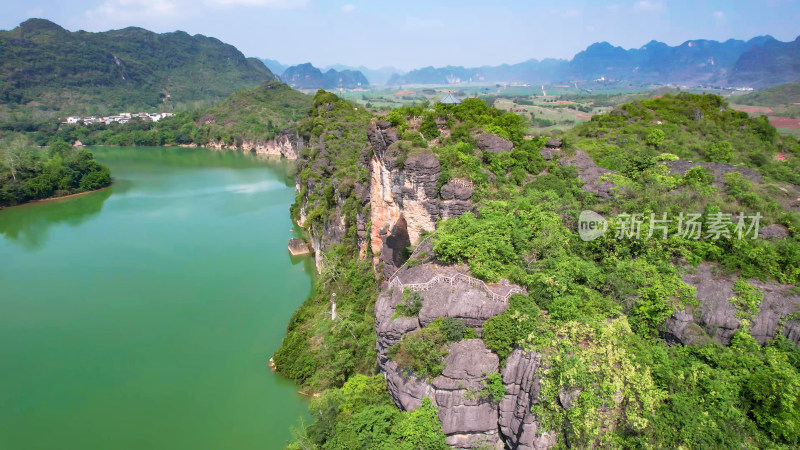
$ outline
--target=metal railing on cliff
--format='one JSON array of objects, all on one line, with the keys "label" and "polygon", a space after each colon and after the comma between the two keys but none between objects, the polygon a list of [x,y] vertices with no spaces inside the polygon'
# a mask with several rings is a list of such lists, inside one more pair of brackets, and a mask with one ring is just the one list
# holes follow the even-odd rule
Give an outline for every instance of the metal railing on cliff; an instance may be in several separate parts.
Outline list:
[{"label": "metal railing on cliff", "polygon": [[512,295],[519,294],[528,295],[525,290],[512,285],[506,294],[502,295],[495,292],[483,281],[461,273],[450,275],[439,274],[434,276],[426,282],[422,283],[403,283],[398,276],[398,272],[407,266],[408,262],[412,260],[422,244],[432,237],[436,231],[421,241],[403,265],[394,272],[389,281],[389,288],[408,289],[412,291],[422,292],[427,290],[438,283],[447,283],[452,286],[455,282],[460,280],[480,289],[484,291],[492,301],[507,302]]}]

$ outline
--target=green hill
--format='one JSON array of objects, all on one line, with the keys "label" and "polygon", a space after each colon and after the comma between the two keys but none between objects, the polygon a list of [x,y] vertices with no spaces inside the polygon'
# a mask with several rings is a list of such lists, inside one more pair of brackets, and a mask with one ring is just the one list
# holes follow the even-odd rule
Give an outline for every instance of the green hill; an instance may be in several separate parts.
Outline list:
[{"label": "green hill", "polygon": [[[781,137],[765,117],[751,117],[747,113],[734,110],[719,96],[681,93],[621,105],[608,114],[599,115],[567,132],[565,138],[573,145],[586,151],[600,167],[626,173],[636,170],[635,165],[648,158],[654,160],[661,154],[672,154],[685,160],[733,164],[750,167],[775,180],[800,184],[800,161],[788,156],[798,151],[797,141],[790,137]],[[787,159],[783,162],[779,153]]]},{"label": "green hill", "polygon": [[[332,94],[320,92],[309,117],[297,127],[310,143],[298,162],[298,194],[291,213],[304,224],[326,257],[315,293],[296,311],[274,360],[278,371],[314,390],[328,389],[309,408],[315,423],[301,429],[290,448],[323,448],[396,447],[393,431],[403,422],[380,381],[373,387],[362,375],[375,375],[375,319],[389,303],[376,304],[376,290],[390,296],[392,287],[381,287],[374,278],[384,260],[374,266],[370,247],[362,254],[358,220],[371,220],[370,188],[392,189],[384,177],[375,182],[364,163],[370,157],[392,162],[392,179],[436,183],[426,202],[444,200],[443,184],[455,178],[470,181],[472,208],[459,217],[438,221],[429,249],[440,262],[466,264],[471,275],[490,282],[505,279],[525,288],[529,296],[512,297],[508,309],[483,323],[481,340],[503,360],[516,349],[535,352],[542,362],[536,372],[538,401],[531,407],[540,430],[556,437],[559,446],[628,448],[795,447],[800,440],[800,352],[782,327],[795,319],[800,243],[797,192],[800,147],[796,138],[779,135],[767,121],[734,110],[718,96],[681,93],[624,104],[565,133],[560,141],[526,137],[522,118],[490,108],[479,99],[467,99],[459,105],[419,105],[397,109],[378,122]],[[440,327],[434,322],[414,333],[405,334],[387,356],[408,374],[441,381],[426,369],[443,363]],[[784,231],[779,239],[737,238],[737,217],[758,215],[762,226]],[[581,238],[578,218],[588,209],[608,218],[608,233],[588,241]],[[731,285],[727,313],[713,312],[709,295],[722,281]],[[519,386],[504,386],[499,372],[487,373],[481,393],[497,388],[500,400]],[[679,217],[696,213],[704,237],[691,237]],[[438,427],[434,418],[408,427],[408,437]],[[766,298],[773,289],[792,307],[779,312]],[[486,131],[514,146],[479,146]],[[432,171],[433,164],[406,166],[412,156],[438,160],[441,172]],[[677,337],[675,314],[683,309],[688,332]],[[735,323],[726,339],[717,333],[722,317]],[[342,325],[330,320],[329,310],[334,292]],[[766,317],[774,317],[772,336],[756,330]],[[630,214],[644,218],[633,235]],[[571,390],[580,393],[567,406],[563,394]],[[426,263],[421,255],[408,261],[408,268]],[[458,313],[454,307],[436,314],[450,319]],[[705,267],[714,274],[688,277]],[[653,219],[670,218],[660,230]],[[391,145],[372,136],[391,136]],[[374,131],[365,143],[365,127]],[[713,229],[725,231],[710,238]]]},{"label": "green hill", "polygon": [[747,105],[762,106],[788,105],[800,102],[800,81],[793,83],[788,83],[772,87],[756,92],[748,94],[732,99],[735,103]]},{"label": "green hill", "polygon": [[77,114],[115,114],[123,111],[154,110],[166,111],[199,107],[220,100],[237,90],[257,87],[261,82],[277,79],[261,61],[246,57],[234,47],[213,38],[200,35],[192,36],[182,31],[159,34],[135,27],[98,33],[80,31],[72,32],[44,19],[29,19],[13,30],[0,32],[0,104],[5,104],[6,111],[25,112],[26,105],[40,117]]},{"label": "green hill", "polygon": [[305,116],[312,103],[312,97],[295,90],[278,81],[267,81],[255,89],[238,91],[213,106],[188,112],[180,112],[171,117],[154,123],[148,120],[136,120],[123,124],[62,125],[53,133],[46,131],[37,131],[32,134],[36,143],[45,144],[54,135],[68,142],[79,140],[86,145],[136,145],[145,146],[185,144],[207,145],[212,141],[233,145],[244,140],[263,141],[272,138],[280,131]]}]

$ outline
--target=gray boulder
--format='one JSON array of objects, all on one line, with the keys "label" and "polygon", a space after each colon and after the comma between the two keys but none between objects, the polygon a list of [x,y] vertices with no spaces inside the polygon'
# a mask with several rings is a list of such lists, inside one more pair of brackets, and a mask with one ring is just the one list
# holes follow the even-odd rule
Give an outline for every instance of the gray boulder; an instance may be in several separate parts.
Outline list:
[{"label": "gray boulder", "polygon": [[605,175],[614,173],[613,171],[597,166],[589,155],[585,152],[581,150],[575,150],[573,155],[559,160],[559,164],[563,166],[568,165],[574,165],[578,170],[578,178],[585,183],[582,187],[583,190],[594,194],[601,198],[607,199],[612,197],[612,191],[615,185],[608,181],[602,181],[599,179]]},{"label": "gray boulder", "polygon": [[[730,275],[719,275],[714,273],[714,266],[704,263],[699,265],[695,273],[686,274],[682,280],[697,289],[698,307],[690,306],[673,314],[663,325],[662,332],[667,339],[687,345],[696,345],[704,343],[710,338],[726,346],[740,326],[740,319],[736,317],[737,310],[729,300],[735,296],[733,285],[736,278]],[[761,291],[763,295],[760,311],[754,319],[751,328],[751,335],[762,345],[774,338],[781,329],[780,325],[786,317],[800,311],[800,296],[792,291],[790,286],[772,282],[767,283],[755,280],[747,280],[751,285]],[[796,344],[800,344],[800,320],[786,320],[782,329],[783,334]]]},{"label": "gray boulder", "polygon": [[790,235],[789,229],[785,226],[781,224],[774,224],[761,228],[759,231],[759,237],[763,239],[781,239],[788,238]]},{"label": "gray boulder", "polygon": [[513,143],[499,136],[489,133],[482,133],[477,136],[477,146],[479,149],[493,153],[503,153],[513,151]]}]

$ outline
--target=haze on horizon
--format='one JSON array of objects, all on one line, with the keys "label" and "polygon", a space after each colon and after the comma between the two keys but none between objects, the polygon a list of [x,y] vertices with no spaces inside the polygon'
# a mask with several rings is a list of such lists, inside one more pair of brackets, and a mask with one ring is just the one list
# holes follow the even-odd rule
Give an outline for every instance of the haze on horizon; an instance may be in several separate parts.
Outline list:
[{"label": "haze on horizon", "polygon": [[377,68],[389,65],[404,70],[428,66],[462,65],[467,67],[518,62],[533,58],[569,58],[594,42],[606,41],[625,48],[638,48],[653,39],[675,46],[690,39],[745,39],[768,34],[782,41],[793,41],[800,33],[800,0],[769,0],[760,2],[713,0],[694,2],[687,0],[636,0],[597,2],[583,1],[506,1],[491,6],[475,0],[428,2],[413,0],[386,4],[355,0],[330,1],[310,0],[76,0],[69,2],[50,0],[32,0],[25,3],[4,1],[0,29],[11,29],[30,17],[46,18],[70,30],[100,31],[135,26],[158,32],[181,30],[214,37],[235,46],[247,56],[275,59],[284,64],[310,62],[319,67],[336,64]]}]

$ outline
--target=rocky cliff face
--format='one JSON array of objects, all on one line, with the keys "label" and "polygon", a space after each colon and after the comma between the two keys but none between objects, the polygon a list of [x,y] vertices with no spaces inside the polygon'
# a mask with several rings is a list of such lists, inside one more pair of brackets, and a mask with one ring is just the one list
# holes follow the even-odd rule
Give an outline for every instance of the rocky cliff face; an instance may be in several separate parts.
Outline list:
[{"label": "rocky cliff face", "polygon": [[369,231],[372,251],[383,265],[383,273],[388,278],[399,266],[404,248],[418,244],[423,233],[434,230],[437,219],[459,216],[472,207],[472,188],[469,183],[453,181],[442,186],[440,199],[437,193],[437,186],[442,167],[435,155],[427,150],[408,156],[401,166],[399,159],[400,155],[397,146],[398,136],[387,121],[379,121],[368,128],[367,133],[372,155],[369,161],[370,175],[370,187],[371,227]]},{"label": "rocky cliff face", "polygon": [[[390,394],[400,409],[409,410],[417,408],[425,397],[430,397],[439,408],[439,415],[448,445],[459,448],[491,447],[502,448],[504,443],[512,448],[546,448],[555,444],[555,436],[538,435],[538,425],[529,408],[538,391],[537,373],[539,357],[534,353],[523,354],[519,349],[509,358],[503,371],[503,380],[506,385],[506,397],[499,403],[476,395],[482,388],[487,374],[497,372],[499,357],[488,350],[481,339],[471,339],[451,344],[442,375],[430,380],[424,380],[404,373],[387,355],[389,347],[398,343],[404,335],[426,326],[440,317],[459,318],[480,334],[485,321],[503,312],[508,307],[507,296],[522,289],[504,282],[484,287],[468,280],[466,267],[441,265],[433,260],[412,268],[402,267],[380,296],[375,306],[378,356],[379,367],[386,378]],[[421,294],[424,300],[422,309],[417,317],[394,317],[396,307],[402,300],[403,285],[427,285]],[[432,251],[428,242],[424,242],[418,252],[431,255]]]},{"label": "rocky cliff face", "polygon": [[[683,277],[683,281],[697,289],[698,306],[688,307],[676,313],[664,324],[662,332],[667,339],[687,345],[697,345],[708,339],[712,339],[723,345],[727,345],[740,326],[740,319],[735,316],[737,312],[730,299],[736,295],[733,289],[735,277],[716,275],[711,264],[701,264],[695,273],[690,273]],[[800,312],[800,295],[790,291],[789,286],[775,283],[767,283],[756,280],[747,280],[751,285],[762,292],[763,300],[759,307],[760,311],[754,318],[750,333],[762,345],[775,337],[780,332],[797,345],[800,345],[800,320],[790,318],[794,314]]]},{"label": "rocky cliff face", "polygon": [[517,348],[509,356],[502,372],[503,382],[506,387],[506,394],[499,406],[499,414],[498,421],[500,433],[508,447],[522,450],[550,448],[556,444],[556,436],[545,432],[539,434],[539,424],[532,412],[531,408],[538,400],[540,378],[536,375],[540,366],[541,356],[535,352],[524,352]]},{"label": "rocky cliff face", "polygon": [[283,157],[290,160],[296,160],[304,145],[303,139],[299,134],[292,130],[282,130],[280,134],[273,138],[265,141],[261,140],[250,140],[246,139],[234,140],[234,144],[227,144],[221,141],[211,141],[206,144],[207,147],[217,149],[242,150],[246,152],[251,152],[260,155]]}]

